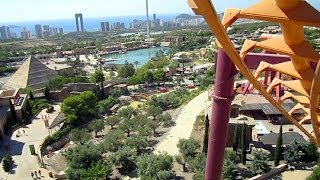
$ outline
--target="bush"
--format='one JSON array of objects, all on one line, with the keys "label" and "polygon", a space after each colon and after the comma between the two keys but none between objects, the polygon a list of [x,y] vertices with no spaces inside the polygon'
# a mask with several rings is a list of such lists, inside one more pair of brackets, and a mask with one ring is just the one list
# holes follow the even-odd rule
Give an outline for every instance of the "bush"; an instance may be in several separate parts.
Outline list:
[{"label": "bush", "polygon": [[35,99],[34,101],[30,100],[30,105],[32,109],[32,114],[34,115],[41,111],[43,109],[47,107],[48,107],[48,101],[44,99]]},{"label": "bush", "polygon": [[306,179],[308,180],[319,180],[320,178],[320,166],[318,165],[313,171],[311,175]]},{"label": "bush", "polygon": [[290,163],[295,162],[295,163],[306,162],[314,162],[318,161],[319,157],[319,153],[317,150],[317,149],[314,144],[310,143],[309,144],[305,143],[301,143],[296,141],[294,141],[288,145],[284,153],[284,159]]},{"label": "bush", "polygon": [[12,161],[12,157],[10,155],[6,154],[6,156],[5,154],[2,160],[2,165],[5,172],[9,172],[11,167]]}]

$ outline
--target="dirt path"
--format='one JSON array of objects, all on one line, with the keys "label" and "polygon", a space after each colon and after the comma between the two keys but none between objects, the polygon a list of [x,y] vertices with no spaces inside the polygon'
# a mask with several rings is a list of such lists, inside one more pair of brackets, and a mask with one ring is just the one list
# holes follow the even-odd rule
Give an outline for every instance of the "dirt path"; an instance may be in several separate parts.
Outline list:
[{"label": "dirt path", "polygon": [[196,97],[187,104],[182,110],[178,117],[177,116],[176,124],[170,131],[167,136],[163,141],[158,144],[154,152],[155,153],[167,152],[168,154],[173,156],[177,154],[178,154],[178,149],[176,146],[177,142],[178,144],[179,139],[188,139],[190,136],[193,128],[193,124],[195,123],[197,117],[204,109],[209,102],[208,99],[208,91],[206,91]]}]

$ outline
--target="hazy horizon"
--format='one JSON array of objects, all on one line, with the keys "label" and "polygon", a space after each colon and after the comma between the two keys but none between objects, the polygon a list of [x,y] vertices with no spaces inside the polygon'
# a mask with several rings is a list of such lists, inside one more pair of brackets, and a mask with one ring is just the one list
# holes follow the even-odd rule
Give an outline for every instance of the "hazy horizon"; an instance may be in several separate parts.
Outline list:
[{"label": "hazy horizon", "polygon": [[[65,1],[61,0],[50,1],[36,0],[32,0],[32,2],[23,0],[11,0],[1,2],[0,23],[28,22],[67,19],[73,19],[75,13],[82,13],[85,19],[86,18],[115,17],[128,16],[144,16],[146,11],[145,6],[145,0],[89,0],[91,1],[83,0],[69,0]],[[180,14],[185,13],[194,14],[188,5],[187,0],[149,0],[149,12],[150,18],[154,12],[155,13],[161,15]],[[223,12],[227,8],[243,8],[260,1],[258,0],[230,0],[221,2],[221,0],[212,0],[218,12]],[[316,8],[319,9],[320,5],[320,2],[316,0],[306,0]]]}]

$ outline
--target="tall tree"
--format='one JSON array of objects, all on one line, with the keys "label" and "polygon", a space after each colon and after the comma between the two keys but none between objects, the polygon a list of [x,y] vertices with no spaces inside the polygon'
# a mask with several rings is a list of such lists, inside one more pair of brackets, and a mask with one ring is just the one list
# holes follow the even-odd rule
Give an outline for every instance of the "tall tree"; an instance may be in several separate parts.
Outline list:
[{"label": "tall tree", "polygon": [[237,123],[234,129],[233,138],[233,151],[237,153],[239,147],[240,133],[239,135],[240,130],[240,127]]},{"label": "tall tree", "polygon": [[95,135],[95,137],[97,137],[97,133],[102,131],[105,127],[103,120],[94,120],[96,121],[92,121],[90,124],[90,129],[94,131]]},{"label": "tall tree", "polygon": [[205,117],[204,116],[205,120],[205,130],[204,134],[203,147],[203,153],[207,155],[208,146],[209,134],[209,127],[210,123],[209,122],[209,118]]},{"label": "tall tree", "polygon": [[44,91],[44,95],[47,100],[50,101],[50,91],[48,86],[46,84]]},{"label": "tall tree", "polygon": [[161,114],[162,114],[163,111],[161,107],[151,105],[147,110],[147,114],[153,117],[153,120],[156,120],[156,117]]},{"label": "tall tree", "polygon": [[282,146],[283,142],[282,133],[282,124],[281,124],[279,132],[279,136],[278,136],[276,148],[275,152],[274,163],[275,166],[278,166],[283,154],[283,150]]},{"label": "tall tree", "polygon": [[33,91],[29,91],[29,99],[33,101],[35,100],[35,98],[32,92]]},{"label": "tall tree", "polygon": [[115,115],[116,116],[111,116],[106,119],[106,124],[111,126],[111,129],[114,129],[114,126],[120,123],[121,119],[119,116]]},{"label": "tall tree", "polygon": [[92,76],[92,80],[96,83],[100,83],[100,99],[103,99],[105,95],[104,92],[104,86],[103,82],[105,81],[105,77],[102,70],[96,70],[94,74]]},{"label": "tall tree", "polygon": [[81,129],[73,129],[72,131],[71,129],[70,138],[71,140],[77,142],[78,142],[82,145],[89,140],[91,135],[90,134],[88,131],[89,130]]},{"label": "tall tree", "polygon": [[247,133],[246,131],[247,125],[244,123],[242,127],[242,131],[241,146],[241,161],[245,166],[246,162],[247,148]]},{"label": "tall tree", "polygon": [[17,122],[17,116],[14,105],[11,101],[12,100],[9,100],[10,104],[10,107],[11,119],[13,122]]}]

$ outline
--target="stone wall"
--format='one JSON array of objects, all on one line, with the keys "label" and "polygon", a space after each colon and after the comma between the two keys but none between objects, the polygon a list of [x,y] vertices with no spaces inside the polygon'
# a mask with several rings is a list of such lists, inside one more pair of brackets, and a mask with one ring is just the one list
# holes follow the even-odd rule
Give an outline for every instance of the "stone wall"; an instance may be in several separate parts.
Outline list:
[{"label": "stone wall", "polygon": [[75,94],[78,92],[91,91],[95,91],[98,87],[98,85],[94,83],[70,83],[68,84],[60,90],[58,91],[51,91],[50,94],[51,99],[55,100],[53,101],[61,102],[66,98],[73,94]]},{"label": "stone wall", "polygon": [[282,164],[278,166],[273,169],[269,172],[265,174],[258,175],[251,178],[248,180],[264,180],[275,176],[282,173],[283,172],[287,169],[288,165],[286,164]]}]

